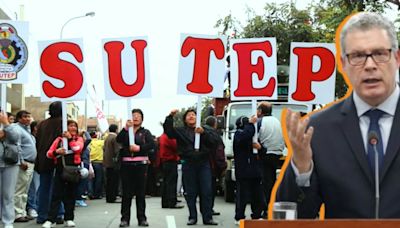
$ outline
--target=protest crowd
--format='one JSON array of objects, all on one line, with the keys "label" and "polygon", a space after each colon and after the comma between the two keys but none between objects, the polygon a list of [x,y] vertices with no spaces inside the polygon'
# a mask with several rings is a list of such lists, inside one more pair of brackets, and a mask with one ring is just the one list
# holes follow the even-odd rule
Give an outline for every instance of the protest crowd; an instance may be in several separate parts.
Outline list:
[{"label": "protest crowd", "polygon": [[[150,131],[142,126],[144,114],[140,109],[132,109],[132,117],[121,130],[117,125],[111,124],[106,134],[100,137],[100,132],[91,132],[81,131],[76,121],[68,120],[67,132],[62,132],[61,102],[50,103],[49,110],[50,117],[38,123],[32,120],[31,112],[24,110],[17,112],[15,116],[11,113],[0,113],[0,121],[3,126],[1,131],[0,169],[3,180],[2,187],[2,205],[3,209],[2,220],[6,226],[15,223],[23,223],[34,219],[45,228],[64,223],[68,227],[74,227],[74,207],[88,207],[87,199],[94,200],[105,199],[107,203],[121,203],[121,220],[120,227],[130,226],[131,207],[133,196],[135,196],[137,221],[139,226],[148,226],[146,215],[146,197],[161,196],[161,207],[167,209],[180,209],[185,207],[178,197],[181,192],[179,182],[183,182],[183,194],[186,200],[189,213],[187,225],[197,225],[196,199],[199,195],[203,225],[218,225],[212,217],[221,214],[213,209],[216,192],[216,181],[223,176],[227,166],[224,150],[225,146],[217,129],[217,118],[211,115],[206,118],[202,127],[195,127],[197,113],[192,109],[188,109],[183,116],[184,127],[174,127],[174,116],[178,111],[174,109],[166,118],[164,124],[164,133],[158,137],[153,136]],[[261,102],[258,109],[259,114],[258,125],[260,136],[260,144],[255,145],[260,149],[260,155],[251,156],[256,165],[246,162],[254,146],[251,139],[254,133],[254,122],[257,118],[253,116],[250,122],[247,117],[242,117],[237,124],[238,132],[235,136],[235,144],[248,145],[243,148],[234,147],[237,169],[238,183],[235,222],[245,218],[244,211],[247,201],[257,205],[252,213],[252,218],[266,218],[267,200],[263,193],[269,194],[276,178],[263,171],[263,163],[271,155],[264,145],[268,142],[275,151],[273,157],[285,148],[280,127],[273,137],[261,135],[267,131],[268,124],[262,123],[266,117],[276,119],[270,115],[272,106],[269,102]],[[131,126],[134,130],[135,144],[130,146],[128,130]],[[194,141],[195,133],[200,133],[200,150],[194,149]],[[63,138],[67,139],[67,150],[63,146]],[[182,180],[178,180],[178,172],[182,169]],[[241,133],[246,134],[241,140],[237,139]],[[15,161],[9,155],[16,152]],[[248,194],[252,190],[257,190],[257,194]],[[257,197],[250,199],[250,195]]]}]

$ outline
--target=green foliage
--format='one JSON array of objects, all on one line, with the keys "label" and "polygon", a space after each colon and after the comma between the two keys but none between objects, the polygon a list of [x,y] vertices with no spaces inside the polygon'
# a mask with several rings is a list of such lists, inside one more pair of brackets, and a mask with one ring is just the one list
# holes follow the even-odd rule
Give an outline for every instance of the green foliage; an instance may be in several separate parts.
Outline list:
[{"label": "green foliage", "polygon": [[265,13],[262,15],[255,15],[250,19],[248,20],[248,24],[244,27],[241,36],[245,38],[262,37],[276,37],[277,41],[278,57],[278,65],[289,65],[289,60],[290,42],[309,42],[318,41],[320,36],[319,32],[314,29],[311,23],[311,16],[308,10],[299,10],[289,3],[283,4],[270,3],[265,5]]},{"label": "green foliage", "polygon": [[207,109],[210,105],[211,107],[212,102],[212,99],[207,97],[206,97],[202,99],[202,103],[201,116],[201,123],[204,123],[205,117],[206,119]]},{"label": "green foliage", "polygon": [[240,22],[235,18],[233,17],[231,13],[230,14],[218,20],[217,21],[214,27],[217,28],[222,28],[222,31],[219,32],[219,35],[228,35],[228,36],[236,38],[238,29],[239,25],[240,27]]}]

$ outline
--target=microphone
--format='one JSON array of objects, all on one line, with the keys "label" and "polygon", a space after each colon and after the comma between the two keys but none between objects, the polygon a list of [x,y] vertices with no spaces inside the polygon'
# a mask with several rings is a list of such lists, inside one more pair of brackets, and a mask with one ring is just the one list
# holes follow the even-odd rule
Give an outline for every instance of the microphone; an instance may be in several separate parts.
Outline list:
[{"label": "microphone", "polygon": [[378,134],[374,131],[370,131],[368,134],[368,142],[373,148],[375,156],[374,155],[375,165],[375,202],[376,200],[375,209],[375,218],[378,219],[379,217],[379,201],[380,197],[379,180],[379,161],[377,147],[378,141],[379,143]]}]

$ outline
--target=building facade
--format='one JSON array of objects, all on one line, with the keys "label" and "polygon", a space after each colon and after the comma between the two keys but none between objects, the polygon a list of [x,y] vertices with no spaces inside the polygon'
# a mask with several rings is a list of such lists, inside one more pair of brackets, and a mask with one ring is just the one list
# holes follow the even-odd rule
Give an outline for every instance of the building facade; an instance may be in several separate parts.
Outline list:
[{"label": "building facade", "polygon": [[[43,120],[49,117],[48,110],[49,106],[51,102],[41,102],[39,97],[30,96],[25,98],[25,110],[29,111],[31,114],[34,120],[39,121]],[[79,111],[79,107],[73,102],[67,102],[67,113],[68,119],[74,119],[72,120],[78,121]]]}]

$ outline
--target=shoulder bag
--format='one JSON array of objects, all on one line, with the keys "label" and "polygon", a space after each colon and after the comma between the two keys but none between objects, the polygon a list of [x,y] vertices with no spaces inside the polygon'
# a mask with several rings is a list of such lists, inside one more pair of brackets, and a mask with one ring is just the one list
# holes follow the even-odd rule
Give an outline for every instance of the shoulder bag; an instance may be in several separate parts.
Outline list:
[{"label": "shoulder bag", "polygon": [[61,176],[61,178],[65,181],[73,183],[78,183],[81,177],[80,175],[80,171],[81,167],[77,166],[73,166],[67,165],[65,164],[65,160],[64,156],[62,156],[62,160],[63,168]]},{"label": "shoulder bag", "polygon": [[9,144],[2,142],[4,150],[3,159],[6,164],[8,164],[12,165],[17,163],[19,159],[19,154],[18,145],[14,144]]}]

